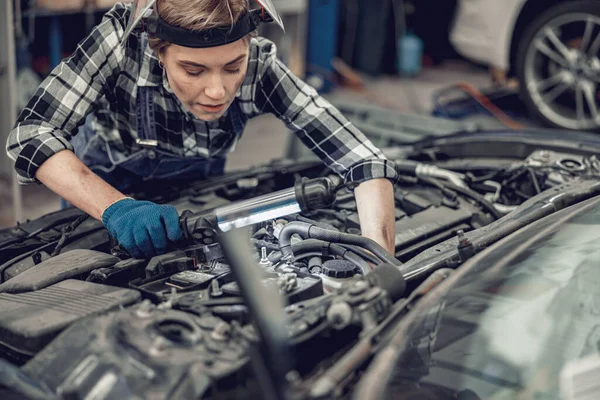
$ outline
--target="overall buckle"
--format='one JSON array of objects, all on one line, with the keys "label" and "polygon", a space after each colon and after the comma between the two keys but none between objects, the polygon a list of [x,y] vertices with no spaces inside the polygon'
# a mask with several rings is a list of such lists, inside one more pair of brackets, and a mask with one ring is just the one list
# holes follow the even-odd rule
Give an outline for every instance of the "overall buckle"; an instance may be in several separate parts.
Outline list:
[{"label": "overall buckle", "polygon": [[135,143],[144,148],[156,148],[158,145],[158,140],[152,139],[144,139],[136,138]]}]

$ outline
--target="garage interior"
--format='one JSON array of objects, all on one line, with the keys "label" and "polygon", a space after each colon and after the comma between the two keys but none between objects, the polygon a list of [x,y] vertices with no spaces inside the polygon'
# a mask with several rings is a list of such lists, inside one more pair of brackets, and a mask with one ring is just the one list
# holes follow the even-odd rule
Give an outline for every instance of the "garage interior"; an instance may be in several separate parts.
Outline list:
[{"label": "garage interior", "polygon": [[[492,2],[448,1],[441,5],[436,0],[324,1],[317,5],[305,0],[275,1],[287,25],[285,35],[269,27],[259,33],[275,41],[283,58],[287,58],[291,70],[316,86],[325,97],[333,102],[364,104],[365,100],[380,108],[407,115],[439,116],[468,124],[472,122],[481,128],[497,129],[506,125],[482,107],[470,101],[455,109],[434,104],[443,89],[449,90],[452,100],[468,100],[460,90],[451,90],[454,84],[467,83],[489,95],[510,114],[528,126],[545,126],[537,119],[528,115],[517,93],[518,82],[508,74],[514,72],[459,54],[451,42],[453,32],[456,40],[462,40],[455,25],[468,22],[471,16],[485,18],[480,13]],[[4,125],[1,138],[5,139],[19,110],[17,104],[23,105],[50,68],[67,55],[112,5],[111,1],[23,1],[6,1],[0,15],[4,22],[0,45],[3,69],[0,78],[3,96],[1,120]],[[239,145],[227,162],[227,170],[242,169],[285,156],[291,137],[281,122],[270,114],[250,120]],[[60,207],[59,197],[41,185],[14,186],[11,161],[3,154],[0,175],[1,195],[0,226],[10,226],[19,221],[37,218]],[[398,56],[401,32],[407,32],[406,47],[415,46],[415,55]],[[311,30],[316,35],[328,35],[327,40],[321,41],[308,37]],[[357,10],[365,10],[366,19],[357,24]],[[521,31],[520,21],[511,21]],[[353,36],[365,37],[363,41],[353,40]],[[532,6],[528,4],[523,13],[529,13]]]},{"label": "garage interior", "polygon": [[0,0],[0,197],[0,399],[60,400],[173,399],[362,400],[591,400],[600,399],[600,228],[600,0]]}]

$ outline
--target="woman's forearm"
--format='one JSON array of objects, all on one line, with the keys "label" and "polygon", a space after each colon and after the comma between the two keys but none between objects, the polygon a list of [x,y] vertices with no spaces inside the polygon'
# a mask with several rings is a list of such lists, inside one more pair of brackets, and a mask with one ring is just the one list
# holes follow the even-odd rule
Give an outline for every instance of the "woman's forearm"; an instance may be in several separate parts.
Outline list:
[{"label": "woman's forearm", "polygon": [[[41,165],[36,174],[36,178],[53,191],[72,204],[100,221],[102,213],[109,205],[126,196],[114,188],[96,175],[86,166],[69,150],[58,152]],[[355,190],[355,194],[362,232],[363,236],[373,239],[389,252],[394,255],[395,239],[395,208],[392,183],[386,179],[374,179],[361,183]]]},{"label": "woman's forearm", "polygon": [[112,203],[126,196],[107,183],[91,171],[72,151],[64,150],[55,154],[44,162],[39,168],[35,177],[54,192],[94,218],[101,220],[102,212]]},{"label": "woman's forearm", "polygon": [[392,254],[394,254],[395,242],[395,204],[392,183],[387,179],[374,179],[361,183],[355,190],[355,194],[361,227],[362,235],[374,240]]}]

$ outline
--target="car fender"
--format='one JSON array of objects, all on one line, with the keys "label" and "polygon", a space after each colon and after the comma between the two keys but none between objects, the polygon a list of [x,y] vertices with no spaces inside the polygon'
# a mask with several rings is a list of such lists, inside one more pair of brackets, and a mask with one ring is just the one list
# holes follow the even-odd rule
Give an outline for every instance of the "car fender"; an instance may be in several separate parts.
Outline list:
[{"label": "car fender", "polygon": [[508,70],[510,65],[510,50],[515,24],[527,0],[507,0],[503,1],[491,0],[459,0],[456,16],[450,34],[450,41],[458,53],[474,61],[495,67],[504,70]]}]

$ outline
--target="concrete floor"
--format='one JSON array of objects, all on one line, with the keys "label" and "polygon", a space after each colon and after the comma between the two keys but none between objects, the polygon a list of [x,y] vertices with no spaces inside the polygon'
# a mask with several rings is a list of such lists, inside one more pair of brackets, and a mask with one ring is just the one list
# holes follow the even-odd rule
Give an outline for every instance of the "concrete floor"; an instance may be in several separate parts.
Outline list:
[{"label": "concrete floor", "polygon": [[[486,71],[462,61],[450,61],[438,67],[425,68],[418,77],[407,79],[396,77],[383,77],[365,80],[369,95],[344,88],[340,88],[325,96],[333,102],[338,100],[386,106],[403,112],[425,114],[430,114],[432,106],[432,96],[434,92],[455,82],[466,81],[480,88],[490,87],[491,82]],[[238,170],[261,164],[284,155],[289,135],[283,123],[271,115],[264,115],[249,121],[243,136],[228,161],[227,170]],[[49,212],[59,210],[59,197],[40,184],[21,187],[23,200],[23,220],[37,218]],[[8,182],[0,182],[0,227],[12,226],[16,223],[12,204],[11,190]],[[477,116],[477,122],[491,128],[503,126],[493,119],[483,116]]]}]

